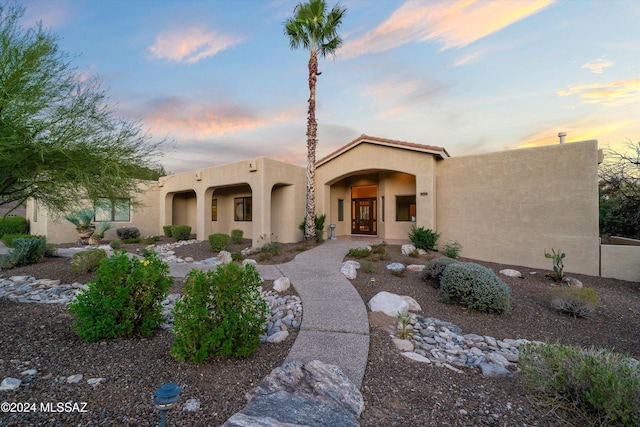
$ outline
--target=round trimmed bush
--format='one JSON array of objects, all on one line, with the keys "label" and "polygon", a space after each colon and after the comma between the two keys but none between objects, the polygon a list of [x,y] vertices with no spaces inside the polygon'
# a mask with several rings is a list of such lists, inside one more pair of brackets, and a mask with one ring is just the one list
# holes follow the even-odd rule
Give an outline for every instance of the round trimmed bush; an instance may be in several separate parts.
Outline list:
[{"label": "round trimmed bush", "polygon": [[434,288],[438,289],[440,286],[440,280],[443,273],[447,266],[453,263],[458,262],[455,259],[447,257],[438,257],[428,262],[425,267],[422,274],[422,280],[426,282],[430,280]]},{"label": "round trimmed bush", "polygon": [[492,270],[474,263],[456,262],[448,265],[443,272],[440,283],[440,299],[444,302],[458,303],[471,309],[480,311],[502,313],[510,311],[510,291],[508,287]]}]

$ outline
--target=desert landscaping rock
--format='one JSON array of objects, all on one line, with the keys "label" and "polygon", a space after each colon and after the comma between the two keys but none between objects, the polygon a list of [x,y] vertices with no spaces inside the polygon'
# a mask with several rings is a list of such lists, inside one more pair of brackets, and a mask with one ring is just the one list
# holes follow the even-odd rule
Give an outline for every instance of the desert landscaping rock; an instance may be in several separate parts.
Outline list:
[{"label": "desert landscaping rock", "polygon": [[346,278],[351,280],[356,278],[357,276],[357,269],[361,268],[358,262],[350,260],[343,263],[341,267],[340,271]]},{"label": "desert landscaping rock", "polygon": [[386,268],[391,271],[397,272],[401,272],[402,271],[406,268],[404,264],[396,262],[388,264]]},{"label": "desert landscaping rock", "polygon": [[520,271],[513,269],[503,269],[498,272],[508,277],[520,278],[524,278],[523,277]]},{"label": "desert landscaping rock", "polygon": [[396,317],[399,315],[397,314],[406,315],[409,309],[409,304],[404,297],[384,291],[377,293],[369,302],[368,305],[371,311],[380,311],[391,317]]},{"label": "desert landscaping rock", "polygon": [[9,391],[16,390],[21,385],[22,381],[22,380],[16,378],[8,377],[4,379],[3,379],[1,383],[0,384],[0,391]]},{"label": "desert landscaping rock", "polygon": [[283,277],[276,279],[273,284],[273,287],[275,291],[279,292],[283,292],[289,289],[291,285],[290,280],[286,277]]}]

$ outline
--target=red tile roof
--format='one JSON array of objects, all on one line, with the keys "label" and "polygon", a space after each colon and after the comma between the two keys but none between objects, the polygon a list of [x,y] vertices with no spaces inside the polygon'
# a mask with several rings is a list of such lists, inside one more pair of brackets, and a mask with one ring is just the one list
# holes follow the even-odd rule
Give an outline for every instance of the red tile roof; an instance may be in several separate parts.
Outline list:
[{"label": "red tile roof", "polygon": [[419,144],[409,142],[377,137],[370,136],[363,134],[361,136],[335,151],[316,162],[316,167],[328,161],[353,148],[363,142],[367,142],[375,144],[395,147],[424,152],[431,153],[441,158],[450,157],[446,150],[442,147]]}]

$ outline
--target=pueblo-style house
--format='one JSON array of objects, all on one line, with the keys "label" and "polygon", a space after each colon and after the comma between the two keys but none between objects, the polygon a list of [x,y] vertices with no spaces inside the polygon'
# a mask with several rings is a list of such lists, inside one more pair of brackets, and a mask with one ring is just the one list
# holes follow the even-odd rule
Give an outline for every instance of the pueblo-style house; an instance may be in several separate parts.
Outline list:
[{"label": "pueblo-style house", "polygon": [[[454,240],[462,244],[462,256],[473,259],[550,269],[549,260],[544,258],[544,249],[561,248],[567,255],[565,266],[567,271],[599,275],[598,193],[597,170],[601,155],[595,140],[451,158],[445,148],[363,135],[318,161],[316,172],[316,207],[318,215],[326,214],[324,237],[329,238],[329,224],[335,224],[335,236],[363,236],[372,241],[407,239],[412,225],[433,229],[440,234],[439,244]],[[197,239],[206,239],[211,234],[241,229],[256,247],[270,241],[286,243],[299,241],[303,238],[299,225],[305,217],[305,168],[262,157],[163,177],[156,182],[144,182],[145,189],[133,205],[131,200],[121,200],[113,205],[101,203],[96,211],[96,221],[112,221],[116,227],[138,227],[143,235],[161,235],[163,225],[190,225]],[[52,242],[59,243],[78,240],[73,226],[63,219],[50,217],[31,200],[26,207],[32,233],[44,235]],[[115,237],[115,230],[110,230],[106,238]]]}]

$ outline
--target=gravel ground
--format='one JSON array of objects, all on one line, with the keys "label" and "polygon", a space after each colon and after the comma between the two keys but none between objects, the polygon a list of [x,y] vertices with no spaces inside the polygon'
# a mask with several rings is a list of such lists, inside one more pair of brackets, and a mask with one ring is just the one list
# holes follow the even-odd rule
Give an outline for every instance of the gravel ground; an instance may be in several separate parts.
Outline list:
[{"label": "gravel ground", "polygon": [[[171,380],[183,388],[179,406],[168,414],[169,426],[218,426],[246,404],[244,394],[256,385],[274,368],[283,362],[295,338],[295,332],[282,344],[263,344],[255,354],[244,360],[207,360],[202,366],[178,362],[170,356],[171,333],[159,330],[149,339],[129,338],[91,344],[83,343],[71,329],[73,318],[61,307],[53,305],[21,304],[0,299],[0,378],[17,377],[26,369],[38,369],[31,381],[12,392],[0,392],[0,402],[43,403],[72,402],[87,412],[57,413],[0,413],[0,426],[155,426],[161,418],[152,406],[153,392],[164,383]],[[635,283],[572,274],[597,292],[600,306],[589,319],[576,319],[557,313],[549,307],[549,293],[556,285],[544,276],[548,271],[486,263],[480,263],[496,271],[513,267],[524,273],[525,279],[502,278],[512,291],[512,312],[505,315],[492,315],[472,312],[458,306],[438,303],[436,289],[420,280],[420,273],[408,272],[401,278],[390,274],[385,267],[390,262],[425,264],[431,255],[414,258],[401,255],[399,246],[388,245],[389,260],[373,262],[376,280],[373,289],[363,269],[353,283],[365,302],[381,290],[414,297],[419,302],[424,316],[440,318],[458,325],[466,333],[489,335],[499,338],[523,338],[586,346],[604,347],[640,357],[640,285]],[[492,425],[515,426],[561,426],[566,425],[551,412],[539,410],[533,398],[527,395],[516,378],[484,379],[476,369],[467,368],[462,375],[446,369],[411,361],[403,357],[391,342],[388,330],[391,320],[384,315],[370,315],[371,348],[362,388],[366,406],[360,420],[363,426],[476,426]],[[61,279],[67,283],[89,281],[94,274],[76,275],[69,271],[69,260],[53,258],[39,264],[0,272],[2,276],[29,274],[39,278]],[[204,259],[213,255],[206,242],[176,248],[176,255]],[[292,259],[301,248],[296,245],[281,245],[281,253],[260,263],[280,263]],[[184,410],[188,399],[197,399],[202,406],[195,412]],[[66,383],[66,377],[81,373],[84,379],[76,384]],[[106,378],[105,382],[94,387],[87,384],[88,378]],[[177,280],[170,292],[180,291],[182,283]],[[126,249],[133,252],[142,245],[126,245]],[[249,245],[244,242],[230,249],[238,250]]]}]

